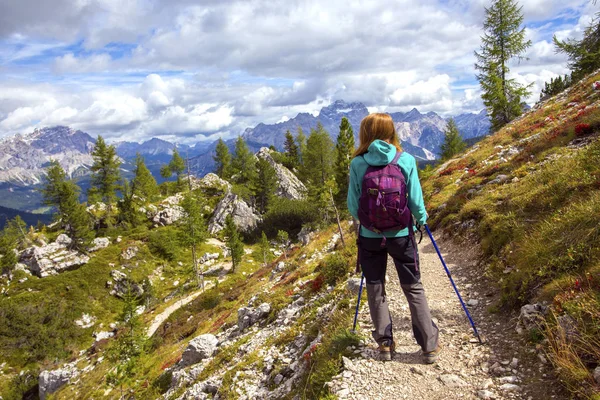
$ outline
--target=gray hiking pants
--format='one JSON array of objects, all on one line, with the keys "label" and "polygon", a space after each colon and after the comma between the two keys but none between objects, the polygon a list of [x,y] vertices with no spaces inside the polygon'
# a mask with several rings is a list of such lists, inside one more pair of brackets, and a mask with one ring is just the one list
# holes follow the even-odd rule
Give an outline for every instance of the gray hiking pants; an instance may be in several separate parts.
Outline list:
[{"label": "gray hiking pants", "polygon": [[360,249],[360,261],[366,281],[367,294],[370,313],[375,328],[372,334],[376,342],[381,343],[386,340],[393,339],[392,332],[392,323],[385,291],[385,280],[388,254],[392,257],[400,280],[401,287],[409,305],[414,337],[425,353],[437,349],[439,330],[432,320],[423,285],[420,280],[418,253],[414,239],[410,237],[388,238],[383,248],[381,239],[360,237],[359,243]]}]

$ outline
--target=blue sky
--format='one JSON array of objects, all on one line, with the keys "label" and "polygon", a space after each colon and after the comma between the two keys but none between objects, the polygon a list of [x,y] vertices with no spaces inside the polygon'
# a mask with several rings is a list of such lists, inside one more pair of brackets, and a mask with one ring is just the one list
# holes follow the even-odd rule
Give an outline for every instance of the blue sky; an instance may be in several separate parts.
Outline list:
[{"label": "blue sky", "polygon": [[[273,123],[305,111],[313,113],[334,100],[361,101],[373,111],[406,111],[415,107],[423,112],[434,111],[445,116],[478,111],[483,108],[473,66],[473,51],[478,49],[485,7],[490,1],[474,0],[315,1],[171,0],[26,0],[0,3],[0,136],[29,132],[38,126],[67,125],[116,140],[143,140],[153,136],[185,142],[235,136],[259,122]],[[533,94],[527,101],[534,102],[544,81],[567,72],[565,57],[553,51],[552,36],[579,37],[599,7],[586,0],[523,0],[526,32],[534,45],[527,52],[528,60],[513,64],[513,77],[532,86]]]}]

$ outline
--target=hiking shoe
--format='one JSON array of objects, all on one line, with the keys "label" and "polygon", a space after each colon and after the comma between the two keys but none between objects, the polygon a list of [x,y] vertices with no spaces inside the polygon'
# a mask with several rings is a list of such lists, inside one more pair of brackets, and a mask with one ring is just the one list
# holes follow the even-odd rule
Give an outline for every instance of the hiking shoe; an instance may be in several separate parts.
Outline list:
[{"label": "hiking shoe", "polygon": [[430,352],[423,352],[423,362],[426,364],[433,364],[437,362],[438,360],[438,356],[441,350],[441,346],[439,344],[438,347],[434,350]]},{"label": "hiking shoe", "polygon": [[395,351],[395,342],[392,340],[385,340],[379,344],[379,357],[380,361],[391,361],[392,359],[393,354]]}]

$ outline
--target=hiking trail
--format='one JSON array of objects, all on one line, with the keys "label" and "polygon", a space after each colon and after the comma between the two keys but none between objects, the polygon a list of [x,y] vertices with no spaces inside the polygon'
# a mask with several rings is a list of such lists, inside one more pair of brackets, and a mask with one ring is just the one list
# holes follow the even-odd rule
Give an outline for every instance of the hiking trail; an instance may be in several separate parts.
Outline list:
[{"label": "hiking trail", "polygon": [[359,357],[352,360],[344,359],[344,371],[329,384],[332,392],[340,399],[506,399],[534,399],[563,398],[561,390],[551,372],[550,364],[539,357],[534,345],[528,344],[515,331],[516,315],[502,311],[492,314],[487,309],[498,302],[499,293],[494,284],[484,276],[486,266],[477,264],[474,247],[456,245],[448,240],[439,243],[443,255],[481,335],[486,341],[485,345],[479,345],[436,252],[429,239],[425,236],[419,248],[421,274],[432,315],[440,330],[441,353],[437,365],[424,365],[421,360],[420,348],[413,338],[408,305],[401,290],[397,274],[392,261],[388,258],[388,277],[386,289],[393,321],[396,352],[392,362],[377,361],[378,352],[370,334],[372,326],[365,294],[361,307],[358,330],[367,340],[367,345],[354,351]]}]

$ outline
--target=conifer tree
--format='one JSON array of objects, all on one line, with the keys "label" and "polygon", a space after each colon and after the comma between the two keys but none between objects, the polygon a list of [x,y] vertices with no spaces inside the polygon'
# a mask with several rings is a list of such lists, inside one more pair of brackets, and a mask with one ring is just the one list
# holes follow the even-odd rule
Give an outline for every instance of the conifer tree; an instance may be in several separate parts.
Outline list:
[{"label": "conifer tree", "polygon": [[157,182],[145,164],[142,156],[137,152],[135,162],[134,175],[135,175],[132,181],[132,194],[144,199],[148,202],[152,202],[156,198],[158,191]]},{"label": "conifer tree", "polygon": [[285,135],[286,139],[284,145],[286,158],[288,159],[289,167],[293,168],[297,168],[300,162],[299,157],[298,147],[290,131],[288,130]]},{"label": "conifer tree", "polygon": [[223,179],[227,179],[230,177],[231,163],[231,155],[227,146],[223,140],[220,137],[215,150],[216,154],[212,157],[215,162],[216,175]]},{"label": "conifer tree", "polygon": [[188,192],[181,203],[182,208],[185,212],[185,216],[180,221],[180,243],[184,246],[192,249],[192,255],[193,269],[196,276],[199,280],[198,282],[200,287],[204,288],[204,277],[202,273],[198,268],[197,255],[197,249],[199,245],[205,241],[208,237],[207,227],[202,212],[201,201],[195,197],[194,192]]},{"label": "conifer tree", "polygon": [[114,145],[107,145],[102,136],[98,136],[92,155],[94,162],[90,169],[92,173],[91,176],[91,187],[89,191],[89,197],[92,202],[101,201],[107,205],[107,221],[110,226],[112,204],[116,198],[116,193],[120,188],[118,184],[121,178],[119,168],[121,163],[117,155]]},{"label": "conifer tree", "polygon": [[264,231],[263,231],[261,235],[261,238],[258,245],[259,249],[259,255],[263,264],[265,268],[272,259],[272,255],[270,249],[270,244],[266,235]]},{"label": "conifer tree", "polygon": [[66,174],[61,166],[56,160],[52,160],[47,170],[46,181],[45,185],[41,191],[43,196],[44,204],[55,208],[65,230],[67,234],[73,241],[72,246],[84,250],[93,238],[93,232],[91,228],[91,220],[85,206],[79,202],[80,188],[73,181],[67,180]]},{"label": "conifer tree", "polygon": [[226,237],[226,244],[231,254],[232,260],[232,272],[235,272],[236,268],[241,263],[244,252],[244,248],[243,243],[233,219],[230,213],[226,218],[225,222],[224,233]]},{"label": "conifer tree", "polygon": [[25,223],[18,214],[14,219],[8,221],[3,229],[0,233],[0,272],[3,273],[11,274],[18,261],[17,255],[15,252],[18,248],[20,244],[24,239],[24,234],[26,227]]},{"label": "conifer tree", "polygon": [[[248,184],[252,185],[256,180],[257,171],[256,166],[256,159],[253,153],[249,149],[245,141],[242,136],[239,136],[235,145],[235,154],[232,160],[232,168],[235,175],[237,175],[237,183],[248,185]],[[252,193],[253,188],[250,188]]]},{"label": "conifer tree", "polygon": [[558,51],[566,54],[569,59],[569,67],[573,72],[573,80],[577,80],[588,74],[593,72],[600,68],[600,13],[598,13],[592,21],[590,25],[585,29],[583,38],[581,40],[569,39],[562,41],[555,36],[553,37],[554,43]]},{"label": "conifer tree", "polygon": [[483,91],[482,98],[491,120],[493,131],[497,131],[522,113],[522,99],[529,95],[528,87],[521,86],[515,79],[508,79],[509,69],[508,64],[510,60],[516,57],[521,58],[526,49],[531,46],[531,41],[525,41],[525,29],[521,27],[523,20],[522,8],[518,6],[516,0],[493,0],[491,7],[486,9],[486,17],[480,52],[474,52],[477,59],[475,67],[479,72],[477,78]]},{"label": "conifer tree", "polygon": [[466,145],[461,136],[458,130],[458,128],[453,118],[451,118],[448,122],[445,134],[444,142],[441,147],[441,156],[442,160],[447,160],[466,149]]},{"label": "conifer tree", "polygon": [[179,188],[182,182],[181,179],[183,173],[185,169],[185,162],[179,153],[176,147],[173,150],[172,158],[168,166],[172,174],[176,174],[177,178],[177,185]]},{"label": "conifer tree", "polygon": [[256,189],[256,201],[260,213],[265,213],[271,203],[277,189],[277,176],[274,167],[266,160],[260,157],[257,162],[257,171],[258,171],[255,185]]},{"label": "conifer tree", "polygon": [[306,136],[300,126],[298,126],[297,134],[295,140],[296,138],[297,148],[298,154],[299,166],[303,164],[304,163],[303,158],[306,151],[306,140],[307,142]]},{"label": "conifer tree", "polygon": [[340,126],[340,131],[337,138],[337,142],[335,150],[336,155],[334,168],[335,172],[335,179],[338,191],[338,195],[336,196],[338,203],[344,203],[348,192],[349,178],[350,164],[355,148],[355,142],[353,130],[349,120],[345,117],[343,117]]},{"label": "conifer tree", "polygon": [[308,138],[305,153],[303,157],[304,164],[302,170],[302,175],[309,187],[309,192],[319,191],[324,187],[327,180],[333,171],[333,150],[334,146],[329,134],[319,122],[316,129],[311,130],[311,134]]}]

